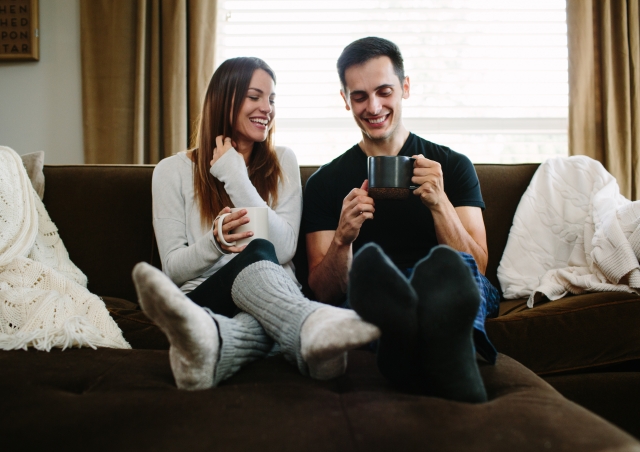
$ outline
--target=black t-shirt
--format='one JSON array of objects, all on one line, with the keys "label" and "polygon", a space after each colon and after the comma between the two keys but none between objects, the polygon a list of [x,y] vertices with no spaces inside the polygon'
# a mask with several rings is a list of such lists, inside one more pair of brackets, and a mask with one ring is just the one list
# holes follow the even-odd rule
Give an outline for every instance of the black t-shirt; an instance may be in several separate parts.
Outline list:
[{"label": "black t-shirt", "polygon": [[[430,211],[420,200],[419,196],[411,195],[407,200],[375,200],[375,211],[373,220],[366,220],[353,246],[354,253],[366,243],[373,242],[378,244],[400,269],[412,268],[417,261],[426,256],[431,248],[438,245],[432,216]],[[321,168],[309,178],[305,188],[303,210],[303,229],[305,233],[337,229],[344,199],[352,189],[359,188],[367,177],[367,156],[357,144],[343,154]],[[482,197],[479,182],[473,165],[467,157],[448,148],[430,142],[411,133],[400,151],[398,155],[409,156],[421,154],[431,160],[439,162],[442,167],[445,192],[454,207],[465,206],[485,207]]]}]

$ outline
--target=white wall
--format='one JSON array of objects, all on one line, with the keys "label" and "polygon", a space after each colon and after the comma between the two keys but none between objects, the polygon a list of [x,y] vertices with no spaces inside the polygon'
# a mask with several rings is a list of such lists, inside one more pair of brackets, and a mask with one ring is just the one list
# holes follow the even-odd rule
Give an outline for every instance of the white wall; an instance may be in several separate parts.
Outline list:
[{"label": "white wall", "polygon": [[0,145],[11,146],[19,155],[41,150],[45,150],[45,164],[84,164],[83,148],[80,49],[80,23],[79,0],[39,0],[40,37],[40,61],[12,62],[0,61]]}]

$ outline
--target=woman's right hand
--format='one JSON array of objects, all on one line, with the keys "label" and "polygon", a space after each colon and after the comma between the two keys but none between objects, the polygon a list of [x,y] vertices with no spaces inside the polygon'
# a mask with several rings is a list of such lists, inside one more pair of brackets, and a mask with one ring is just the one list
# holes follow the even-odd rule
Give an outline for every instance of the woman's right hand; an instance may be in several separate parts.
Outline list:
[{"label": "woman's right hand", "polygon": [[213,157],[210,162],[210,166],[213,166],[216,161],[230,149],[236,145],[230,137],[224,137],[221,135],[216,137],[216,147],[213,152]]},{"label": "woman's right hand", "polygon": [[230,207],[226,207],[220,212],[214,221],[213,236],[223,250],[233,253],[239,253],[248,245],[238,246],[229,246],[224,244],[220,239],[218,232],[219,221],[218,220],[223,214],[227,214],[222,221],[222,236],[227,243],[231,243],[244,238],[253,236],[253,232],[249,231],[235,234],[231,234],[230,232],[240,226],[249,222],[249,219],[246,215],[248,210],[244,209],[231,213]]}]

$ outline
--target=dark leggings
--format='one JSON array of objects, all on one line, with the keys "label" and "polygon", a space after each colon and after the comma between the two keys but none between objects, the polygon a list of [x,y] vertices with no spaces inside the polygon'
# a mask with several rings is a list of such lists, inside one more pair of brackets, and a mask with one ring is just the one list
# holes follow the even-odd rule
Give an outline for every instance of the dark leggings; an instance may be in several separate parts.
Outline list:
[{"label": "dark leggings", "polygon": [[232,317],[240,311],[233,302],[231,294],[231,290],[234,282],[239,273],[244,269],[254,263],[265,260],[279,264],[276,255],[274,247],[272,243],[263,239],[254,239],[249,243],[245,249],[196,288],[186,295],[193,301],[199,305],[211,309],[214,313],[223,315],[227,317]]}]

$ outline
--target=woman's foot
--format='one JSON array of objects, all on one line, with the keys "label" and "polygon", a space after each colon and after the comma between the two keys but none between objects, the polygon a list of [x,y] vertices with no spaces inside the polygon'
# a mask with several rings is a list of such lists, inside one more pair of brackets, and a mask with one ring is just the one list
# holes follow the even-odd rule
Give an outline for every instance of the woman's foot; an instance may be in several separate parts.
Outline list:
[{"label": "woman's foot", "polygon": [[164,273],[152,266],[143,262],[135,266],[132,274],[140,305],[144,311],[162,330],[167,336],[171,345],[169,353],[172,370],[178,389],[197,390],[207,389],[213,386],[215,367],[219,356],[220,342],[217,327],[212,317],[199,306],[192,302]]},{"label": "woman's foot", "polygon": [[340,376],[346,371],[347,359],[347,351],[364,345],[380,337],[380,330],[375,326],[362,320],[354,311],[330,306],[326,306],[318,309],[308,316],[301,327],[300,338],[301,354],[309,369],[310,376],[316,379],[325,380]]}]

